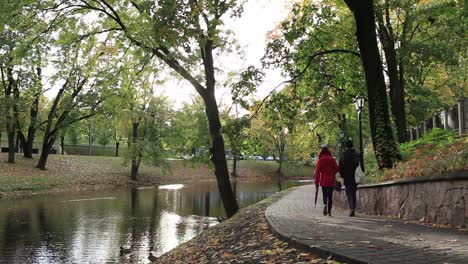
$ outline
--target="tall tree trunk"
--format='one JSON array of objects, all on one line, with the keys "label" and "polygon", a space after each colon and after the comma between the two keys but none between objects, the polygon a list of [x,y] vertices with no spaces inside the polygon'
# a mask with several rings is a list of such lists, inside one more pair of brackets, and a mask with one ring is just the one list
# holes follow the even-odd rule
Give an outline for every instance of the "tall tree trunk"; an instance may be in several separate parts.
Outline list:
[{"label": "tall tree trunk", "polygon": [[[13,90],[16,83],[13,77],[13,70],[10,66],[6,70],[6,80],[4,74],[4,68],[1,69],[2,81],[4,87],[5,105],[4,103],[5,109],[5,117],[9,151],[8,154],[8,163],[15,163],[15,145],[16,123],[12,111],[13,108],[16,103],[12,97]],[[8,84],[5,82],[8,81]]]},{"label": "tall tree trunk", "polygon": [[118,141],[116,142],[115,157],[119,157],[119,149],[120,141]]},{"label": "tall tree trunk", "polygon": [[[139,168],[139,162],[138,158],[139,152],[137,149],[138,148],[137,144],[138,140],[138,132],[139,122],[134,122],[132,128],[132,150],[131,169],[131,179],[135,181],[137,181],[137,177]],[[136,152],[134,151],[137,150]]]},{"label": "tall tree trunk", "polygon": [[64,155],[65,151],[64,153],[64,143],[65,135],[63,134],[64,135],[60,135],[60,141],[61,149],[61,153],[59,154]]},{"label": "tall tree trunk", "polygon": [[42,149],[40,157],[38,163],[36,167],[42,170],[45,170],[47,161],[49,155],[53,145],[55,141],[55,136],[49,136],[45,135],[44,138],[42,145]]},{"label": "tall tree trunk", "polygon": [[93,121],[95,120],[91,119],[89,125],[89,139],[88,152],[88,156],[91,156],[92,152],[93,136]]},{"label": "tall tree trunk", "polygon": [[281,131],[279,135],[279,138],[277,142],[277,146],[279,157],[279,166],[277,170],[278,171],[280,177],[282,175],[282,171],[283,163],[285,159],[285,155],[286,133],[283,131]]},{"label": "tall tree trunk", "polygon": [[48,118],[44,132],[42,147],[41,154],[38,163],[36,167],[42,170],[45,170],[46,165],[49,154],[53,144],[54,144],[57,130],[52,128],[53,124],[53,120],[56,115],[57,108],[68,83],[68,78],[60,90],[58,92],[54,100],[50,110],[48,114]]},{"label": "tall tree trunk", "polygon": [[15,152],[18,153],[20,152],[20,140],[21,142],[19,135],[19,133],[16,134],[15,148]]},{"label": "tall tree trunk", "polygon": [[24,152],[26,141],[26,139],[22,131],[18,130],[17,132],[17,136],[16,149],[17,153],[20,153],[22,151]]},{"label": "tall tree trunk", "polygon": [[11,129],[8,129],[7,135],[8,139],[8,149],[9,147],[8,156],[8,162],[11,163],[15,163],[15,131]]},{"label": "tall tree trunk", "polygon": [[390,100],[391,110],[394,117],[397,131],[398,141],[401,143],[407,141],[406,128],[406,120],[405,107],[404,88],[400,80],[403,76],[399,73],[398,64],[399,64],[397,54],[395,47],[395,40],[392,25],[390,24],[388,0],[386,0],[384,9],[387,23],[384,22],[382,12],[380,8],[376,8],[376,17],[378,24],[379,38],[383,48],[387,67],[390,86],[389,93],[390,91]]},{"label": "tall tree trunk", "polygon": [[227,215],[229,217],[233,216],[239,209],[236,199],[231,186],[225,153],[225,147],[223,137],[221,133],[221,125],[218,108],[215,97],[214,90],[214,86],[213,89],[208,92],[203,98],[206,106],[206,113],[208,120],[212,146],[210,150],[212,155],[211,160],[213,162],[215,169],[215,175],[217,179],[219,192]]},{"label": "tall tree trunk", "polygon": [[33,150],[33,144],[35,136],[35,129],[32,129],[31,125],[28,130],[28,134],[24,144],[23,153],[24,151],[24,157],[28,158],[32,158]]},{"label": "tall tree trunk", "polygon": [[24,157],[28,158],[32,158],[33,152],[33,146],[35,137],[35,133],[37,128],[39,109],[39,104],[40,96],[42,93],[42,86],[41,82],[42,76],[42,71],[41,67],[36,67],[37,75],[37,86],[35,89],[34,99],[30,109],[30,122],[28,130],[27,138],[25,142],[24,149]]},{"label": "tall tree trunk", "polygon": [[398,155],[398,151],[396,143],[394,139],[389,116],[385,81],[383,73],[382,61],[380,59],[377,41],[373,4],[373,0],[344,0],[353,13],[356,23],[356,34],[366,79],[369,107],[369,115],[372,141],[379,168],[391,168]]},{"label": "tall tree trunk", "polygon": [[236,155],[234,155],[233,162],[232,173],[232,177],[236,177],[238,176],[237,173],[237,159]]},{"label": "tall tree trunk", "polygon": [[282,160],[280,155],[280,157],[279,166],[277,171],[279,174],[280,177],[282,174],[283,161]]}]

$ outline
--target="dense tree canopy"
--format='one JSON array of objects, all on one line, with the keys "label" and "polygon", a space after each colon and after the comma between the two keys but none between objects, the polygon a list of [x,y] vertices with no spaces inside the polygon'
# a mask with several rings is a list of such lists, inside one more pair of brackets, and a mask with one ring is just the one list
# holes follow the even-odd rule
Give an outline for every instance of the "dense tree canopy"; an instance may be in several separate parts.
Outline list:
[{"label": "dense tree canopy", "polygon": [[[240,54],[233,33],[226,24],[242,15],[244,1],[222,0],[183,1],[179,0],[148,1],[144,0],[79,0],[2,1],[0,11],[0,135],[6,135],[9,150],[8,161],[14,163],[16,150],[22,150],[25,157],[32,158],[35,147],[41,150],[37,167],[45,170],[48,156],[59,140],[65,155],[65,145],[86,148],[88,156],[96,153],[93,148],[111,149],[112,156],[122,157],[130,166],[129,176],[138,181],[140,163],[144,162],[165,167],[167,157],[212,162],[220,193],[228,216],[234,215],[238,208],[229,176],[237,176],[237,165],[240,159],[252,156],[274,157],[281,175],[284,163],[306,164],[323,144],[328,144],[337,156],[344,139],[357,139],[357,114],[353,106],[357,96],[366,98],[363,118],[365,147],[373,151],[380,169],[392,167],[399,157],[398,144],[407,140],[407,128],[419,124],[436,112],[448,107],[467,94],[466,40],[466,9],[463,1],[445,0],[424,1],[420,0],[341,0],[303,1],[292,3],[288,17],[267,34],[267,44],[262,61],[263,68],[249,66],[227,73],[227,67],[221,63],[223,57]],[[159,90],[170,79],[178,79],[190,84],[196,94],[186,103],[177,106]],[[258,98],[255,94],[265,77],[265,68],[278,67],[287,81],[270,87],[266,97]],[[219,101],[221,88],[230,90],[229,96]],[[233,166],[229,173],[226,157],[233,158]]]}]

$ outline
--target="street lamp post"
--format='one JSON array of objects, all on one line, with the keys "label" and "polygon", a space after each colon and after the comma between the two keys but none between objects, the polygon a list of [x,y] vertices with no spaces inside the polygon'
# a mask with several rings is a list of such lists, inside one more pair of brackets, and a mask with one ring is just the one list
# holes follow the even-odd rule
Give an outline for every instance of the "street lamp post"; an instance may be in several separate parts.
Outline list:
[{"label": "street lamp post", "polygon": [[340,156],[343,152],[343,144],[344,132],[341,130],[339,130],[339,135],[338,133],[339,139],[339,143],[338,141],[339,149],[339,154]]},{"label": "street lamp post", "polygon": [[357,96],[355,99],[355,107],[358,114],[359,130],[359,144],[360,158],[361,168],[363,172],[365,172],[363,154],[363,149],[362,130],[362,109],[363,111],[364,103],[365,99],[361,97]]}]

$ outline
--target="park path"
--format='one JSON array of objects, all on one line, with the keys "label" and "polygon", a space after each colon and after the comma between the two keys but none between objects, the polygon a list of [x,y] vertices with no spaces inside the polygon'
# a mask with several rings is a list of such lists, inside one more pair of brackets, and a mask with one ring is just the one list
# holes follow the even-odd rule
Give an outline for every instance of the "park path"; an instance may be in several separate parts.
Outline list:
[{"label": "park path", "polygon": [[277,202],[268,207],[265,214],[272,231],[281,238],[286,239],[298,246],[307,247],[313,252],[322,255],[331,254],[336,260],[349,263],[410,263],[414,264],[437,263],[468,263],[468,231],[462,231],[454,229],[429,227],[423,225],[385,218],[358,215],[357,217],[350,217],[344,212],[333,209],[331,217],[323,216],[322,211],[323,207],[321,194],[319,194],[317,206],[314,206],[313,198],[315,190],[313,185],[305,185],[297,188]]}]

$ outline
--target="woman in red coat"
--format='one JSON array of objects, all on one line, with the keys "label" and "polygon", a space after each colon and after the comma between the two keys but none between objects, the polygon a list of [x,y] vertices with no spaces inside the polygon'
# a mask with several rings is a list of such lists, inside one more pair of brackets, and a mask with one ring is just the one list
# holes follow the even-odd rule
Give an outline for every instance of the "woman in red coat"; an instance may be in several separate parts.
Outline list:
[{"label": "woman in red coat", "polygon": [[333,188],[335,184],[335,174],[339,171],[339,167],[334,157],[332,157],[331,153],[327,147],[322,147],[319,156],[316,166],[315,173],[315,185],[322,187],[323,201],[324,205],[323,214],[331,216],[332,203],[333,193]]}]

